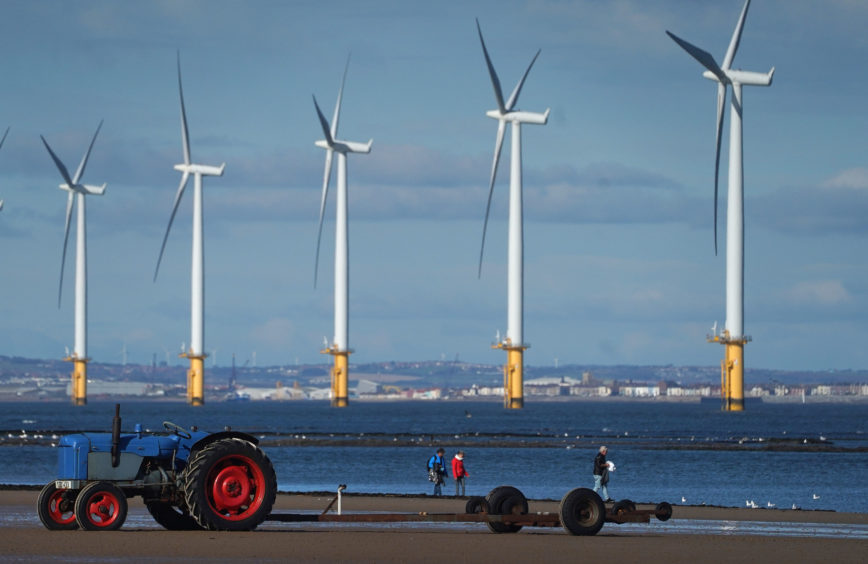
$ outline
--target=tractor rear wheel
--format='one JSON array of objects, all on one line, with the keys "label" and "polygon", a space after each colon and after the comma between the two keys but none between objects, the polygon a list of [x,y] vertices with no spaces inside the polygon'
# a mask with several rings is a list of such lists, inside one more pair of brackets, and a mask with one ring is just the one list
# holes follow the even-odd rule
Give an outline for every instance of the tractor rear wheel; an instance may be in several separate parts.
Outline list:
[{"label": "tractor rear wheel", "polygon": [[74,504],[76,491],[56,488],[55,482],[51,481],[42,488],[37,500],[37,512],[40,520],[48,530],[73,530],[78,528],[74,511]]},{"label": "tractor rear wheel", "polygon": [[183,492],[191,515],[202,528],[209,530],[253,530],[268,516],[275,500],[277,490],[275,473],[272,464],[264,452],[251,442],[236,438],[226,438],[208,444],[193,454],[182,476]]},{"label": "tractor rear wheel", "polygon": [[193,517],[189,514],[174,506],[169,503],[160,501],[152,501],[146,503],[147,509],[156,522],[168,530],[184,531],[195,530],[200,530],[201,528]]},{"label": "tractor rear wheel", "polygon": [[98,531],[107,530],[117,530],[122,526],[126,518],[128,508],[126,496],[123,491],[111,482],[102,481],[91,483],[84,487],[76,498],[75,505],[75,517],[78,524],[82,529]]}]

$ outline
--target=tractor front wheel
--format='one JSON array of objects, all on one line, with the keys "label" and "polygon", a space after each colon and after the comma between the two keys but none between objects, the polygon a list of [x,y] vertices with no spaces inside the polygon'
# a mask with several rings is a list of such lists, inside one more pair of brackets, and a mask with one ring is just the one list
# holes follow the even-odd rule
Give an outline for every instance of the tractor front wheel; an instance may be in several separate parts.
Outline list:
[{"label": "tractor front wheel", "polygon": [[119,529],[123,524],[126,518],[128,508],[126,496],[122,490],[110,482],[101,481],[91,483],[84,487],[76,498],[75,505],[75,517],[78,524],[82,529],[98,531]]},{"label": "tractor front wheel", "polygon": [[75,517],[74,509],[75,497],[75,490],[59,489],[55,486],[55,482],[51,481],[42,488],[37,500],[37,512],[40,520],[48,530],[73,530],[78,528]]},{"label": "tractor front wheel", "polygon": [[210,530],[252,530],[268,517],[275,500],[277,488],[275,474],[272,464],[263,451],[249,441],[236,438],[227,438],[208,444],[192,455],[182,477],[183,489],[186,503],[191,515],[201,527]]}]

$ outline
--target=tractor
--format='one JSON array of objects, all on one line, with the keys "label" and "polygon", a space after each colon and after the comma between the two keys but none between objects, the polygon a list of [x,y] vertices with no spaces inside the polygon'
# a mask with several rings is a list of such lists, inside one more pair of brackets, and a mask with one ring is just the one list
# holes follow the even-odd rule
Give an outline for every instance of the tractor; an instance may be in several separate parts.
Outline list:
[{"label": "tractor", "polygon": [[58,446],[58,477],[42,488],[37,501],[37,512],[42,523],[50,530],[118,530],[127,517],[127,498],[141,496],[148,511],[159,524],[170,530],[252,530],[268,517],[275,500],[277,489],[274,467],[253,436],[228,429],[215,433],[201,432],[195,426],[188,430],[166,420],[161,432],[143,431],[140,424],[136,424],[133,433],[121,433],[120,407],[116,404],[111,433],[81,433],[62,436]]}]

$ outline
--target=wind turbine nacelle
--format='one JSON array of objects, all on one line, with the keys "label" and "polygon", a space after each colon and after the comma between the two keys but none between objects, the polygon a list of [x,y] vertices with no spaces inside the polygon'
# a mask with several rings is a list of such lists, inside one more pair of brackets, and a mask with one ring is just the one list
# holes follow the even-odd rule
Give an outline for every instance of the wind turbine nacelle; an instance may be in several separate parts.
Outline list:
[{"label": "wind turbine nacelle", "polygon": [[513,111],[505,113],[501,113],[500,110],[491,110],[485,113],[487,116],[497,120],[501,120],[524,123],[546,125],[550,113],[550,109],[548,109],[543,113],[539,113],[523,111]]},{"label": "wind turbine nacelle", "polygon": [[330,149],[342,153],[360,153],[365,154],[370,153],[373,140],[372,139],[365,143],[335,140],[333,144],[329,145],[328,141],[324,140],[319,140],[315,142],[315,146],[325,149]]},{"label": "wind turbine nacelle", "polygon": [[[774,67],[767,73],[761,73],[749,71],[735,70],[727,70],[723,71],[726,75],[730,82],[743,85],[770,86],[772,82],[773,76],[775,70]],[[717,76],[709,70],[703,71],[703,77],[713,81],[720,82]]]},{"label": "wind turbine nacelle", "polygon": [[204,176],[222,176],[225,168],[225,162],[219,167],[206,165],[192,164],[178,164],[174,166],[174,169],[181,172],[186,172],[192,174],[196,174]]},{"label": "wind turbine nacelle", "polygon": [[82,192],[89,195],[103,195],[105,191],[107,184],[104,183],[102,186],[84,185],[80,184],[75,186],[72,189],[68,184],[64,183],[59,185],[60,189],[70,192]]}]

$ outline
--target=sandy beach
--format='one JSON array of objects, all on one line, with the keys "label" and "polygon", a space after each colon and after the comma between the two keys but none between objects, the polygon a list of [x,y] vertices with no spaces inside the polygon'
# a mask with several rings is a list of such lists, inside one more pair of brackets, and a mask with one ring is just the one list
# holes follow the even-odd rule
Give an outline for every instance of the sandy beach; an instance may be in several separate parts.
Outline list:
[{"label": "sandy beach", "polygon": [[[96,562],[160,562],[277,562],[444,562],[577,562],[590,558],[618,562],[743,562],[864,562],[868,554],[868,540],[857,538],[823,538],[810,535],[816,524],[867,527],[868,514],[819,511],[766,510],[675,506],[671,525],[689,521],[691,533],[664,532],[654,518],[649,525],[622,526],[607,523],[595,537],[568,536],[561,528],[525,528],[514,534],[494,534],[483,524],[470,523],[445,527],[434,524],[382,524],[266,523],[257,531],[236,533],[199,531],[189,532],[165,531],[148,522],[146,510],[138,499],[130,499],[130,519],[119,532],[49,531],[42,526],[36,515],[37,490],[8,490],[0,492],[0,560],[7,562],[79,561]],[[451,498],[345,495],[342,500],[343,512],[436,513],[463,513],[465,500]],[[716,528],[720,521],[780,523],[785,534],[703,534],[704,523]],[[325,495],[280,494],[273,512],[318,512],[325,509],[332,497]],[[530,512],[557,512],[557,501],[530,501]],[[799,536],[800,527],[805,527],[805,536]]]}]

